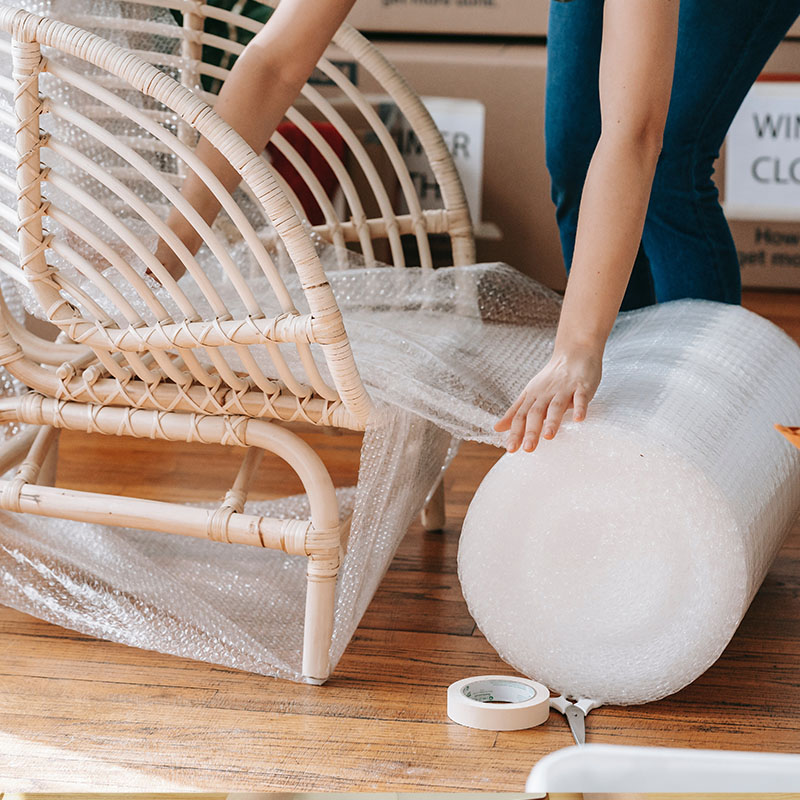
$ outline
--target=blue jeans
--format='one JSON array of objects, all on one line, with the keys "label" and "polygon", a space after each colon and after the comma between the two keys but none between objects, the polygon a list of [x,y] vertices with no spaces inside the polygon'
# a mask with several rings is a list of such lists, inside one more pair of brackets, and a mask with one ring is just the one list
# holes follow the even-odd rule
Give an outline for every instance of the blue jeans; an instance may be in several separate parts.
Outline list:
[{"label": "blue jeans", "polygon": [[[712,180],[713,165],[727,131],[743,99],[769,57],[800,12],[800,0],[681,0],[675,72],[661,155],[658,161],[640,247],[621,309],[626,310],[669,300],[689,297],[741,303],[741,282],[737,253]],[[548,39],[545,130],[547,162],[565,262],[569,272],[574,248],[579,205],[584,181],[601,129],[598,77],[602,30],[603,0],[573,0],[567,3],[551,2]]]}]

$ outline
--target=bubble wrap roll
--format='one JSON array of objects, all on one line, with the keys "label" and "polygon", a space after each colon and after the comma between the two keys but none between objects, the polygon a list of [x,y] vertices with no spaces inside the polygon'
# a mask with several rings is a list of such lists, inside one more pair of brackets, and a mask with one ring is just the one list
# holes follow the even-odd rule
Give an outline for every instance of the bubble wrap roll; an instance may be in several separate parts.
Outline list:
[{"label": "bubble wrap roll", "polygon": [[800,507],[800,454],[774,430],[773,423],[800,420],[800,348],[774,325],[739,307],[696,301],[679,301],[621,315],[608,344],[602,384],[584,423],[567,422],[553,441],[543,441],[534,453],[505,454],[484,479],[467,513],[459,550],[459,574],[469,610],[488,639],[510,665],[557,691],[623,705],[652,701],[679,690],[705,671],[720,656],[749,606]]}]

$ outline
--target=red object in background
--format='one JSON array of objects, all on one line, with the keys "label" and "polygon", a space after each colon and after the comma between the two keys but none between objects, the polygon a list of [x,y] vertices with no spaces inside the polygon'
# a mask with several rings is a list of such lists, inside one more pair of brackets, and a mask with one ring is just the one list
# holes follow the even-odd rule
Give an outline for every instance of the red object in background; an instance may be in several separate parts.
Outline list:
[{"label": "red object in background", "polygon": [[766,73],[761,75],[757,79],[757,81],[762,82],[800,82],[800,74],[784,73]]},{"label": "red object in background", "polygon": [[[279,124],[277,130],[292,146],[309,166],[330,199],[340,184],[335,174],[325,159],[304,133],[293,123],[285,121]],[[309,222],[314,225],[325,222],[322,211],[306,182],[288,160],[273,144],[269,142],[267,151],[271,164],[297,195]],[[314,122],[313,126],[331,147],[340,159],[344,160],[346,149],[345,142],[334,126],[328,122]]]}]

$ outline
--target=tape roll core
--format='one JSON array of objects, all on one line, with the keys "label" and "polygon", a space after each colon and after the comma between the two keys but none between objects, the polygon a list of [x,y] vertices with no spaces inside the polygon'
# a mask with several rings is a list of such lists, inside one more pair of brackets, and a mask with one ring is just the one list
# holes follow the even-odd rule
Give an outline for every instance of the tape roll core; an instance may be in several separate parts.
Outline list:
[{"label": "tape roll core", "polygon": [[497,675],[485,675],[463,679],[448,686],[448,716],[456,723],[478,729],[500,731],[520,730],[540,725],[548,719],[550,692],[545,686],[529,679]]}]

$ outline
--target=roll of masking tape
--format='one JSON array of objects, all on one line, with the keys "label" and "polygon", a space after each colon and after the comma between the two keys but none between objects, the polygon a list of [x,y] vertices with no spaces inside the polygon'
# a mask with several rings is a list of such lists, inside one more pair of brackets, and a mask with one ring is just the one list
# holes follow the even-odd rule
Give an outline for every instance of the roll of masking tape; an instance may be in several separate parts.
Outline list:
[{"label": "roll of masking tape", "polygon": [[510,676],[486,675],[472,677],[455,682],[448,687],[447,711],[451,720],[465,726],[487,730],[502,731],[521,730],[542,724],[548,719],[550,692],[546,687],[532,680]]}]

